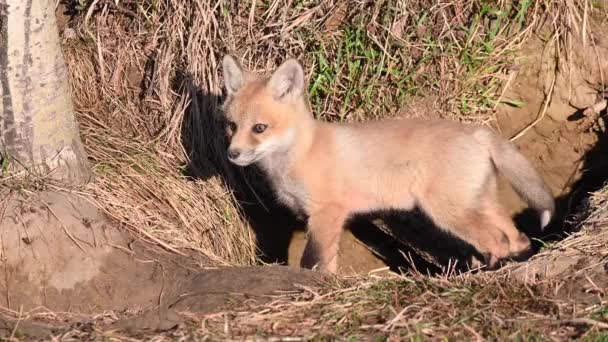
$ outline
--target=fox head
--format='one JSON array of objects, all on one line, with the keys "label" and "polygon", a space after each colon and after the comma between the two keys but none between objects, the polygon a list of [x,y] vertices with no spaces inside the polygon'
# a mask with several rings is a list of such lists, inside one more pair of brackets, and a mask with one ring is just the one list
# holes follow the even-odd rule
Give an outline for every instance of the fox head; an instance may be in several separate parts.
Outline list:
[{"label": "fox head", "polygon": [[269,77],[263,76],[248,72],[242,69],[233,57],[227,55],[223,59],[223,73],[227,95],[223,108],[226,120],[226,131],[230,141],[227,153],[230,161],[235,164],[245,166],[258,162],[276,153],[288,153],[289,149],[295,140],[299,122],[312,119],[305,98],[305,86],[304,73],[301,65],[294,59],[287,60]]}]

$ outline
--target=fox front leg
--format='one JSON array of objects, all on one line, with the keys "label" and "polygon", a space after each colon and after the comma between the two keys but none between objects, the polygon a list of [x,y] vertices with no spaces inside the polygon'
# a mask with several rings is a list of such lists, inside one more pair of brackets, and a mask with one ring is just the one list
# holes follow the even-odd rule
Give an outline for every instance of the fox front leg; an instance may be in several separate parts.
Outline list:
[{"label": "fox front leg", "polygon": [[345,211],[341,208],[336,206],[331,206],[314,212],[309,216],[308,229],[308,239],[301,262],[301,267],[311,269],[316,269],[321,272],[330,273],[336,273],[338,268],[338,255],[340,240],[347,215]]}]

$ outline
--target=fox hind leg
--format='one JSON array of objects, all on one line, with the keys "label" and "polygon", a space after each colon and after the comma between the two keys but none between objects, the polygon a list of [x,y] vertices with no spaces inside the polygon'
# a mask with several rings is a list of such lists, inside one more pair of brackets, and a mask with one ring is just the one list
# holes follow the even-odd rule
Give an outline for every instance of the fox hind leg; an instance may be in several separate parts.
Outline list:
[{"label": "fox hind leg", "polygon": [[522,232],[518,230],[504,208],[498,200],[498,192],[495,178],[491,179],[486,190],[481,197],[483,211],[488,220],[505,234],[509,241],[509,257],[516,259],[524,259],[530,256],[532,250],[529,238]]},{"label": "fox hind leg", "polygon": [[510,252],[509,239],[496,225],[488,215],[480,208],[469,208],[463,209],[456,206],[450,206],[449,210],[440,210],[445,208],[440,205],[434,206],[427,202],[422,202],[421,207],[431,218],[437,226],[453,234],[457,237],[471,244],[479,253],[483,255],[488,268],[496,268],[501,260],[507,258]]},{"label": "fox hind leg", "polygon": [[515,226],[513,222],[499,203],[488,203],[484,209],[485,213],[495,226],[499,228],[507,237],[509,241],[509,257],[518,260],[526,259],[532,254],[532,249],[530,240],[524,233],[519,231]]},{"label": "fox hind leg", "polygon": [[497,267],[501,261],[509,256],[509,241],[507,236],[493,224],[489,217],[482,212],[478,211],[472,211],[465,215],[464,219],[456,221],[451,225],[449,230],[457,236],[468,242],[476,248],[484,257],[488,268],[493,269]]}]

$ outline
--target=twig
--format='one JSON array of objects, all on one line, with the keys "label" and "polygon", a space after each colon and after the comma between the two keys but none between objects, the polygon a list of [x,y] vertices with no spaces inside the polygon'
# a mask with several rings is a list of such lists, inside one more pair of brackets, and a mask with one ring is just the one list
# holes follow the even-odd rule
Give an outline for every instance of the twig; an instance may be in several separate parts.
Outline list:
[{"label": "twig", "polygon": [[105,83],[106,78],[105,75],[104,64],[103,50],[101,44],[101,39],[99,33],[99,31],[97,31],[97,46],[98,60],[99,66],[100,76],[102,83]]},{"label": "twig", "polygon": [[155,237],[144,229],[137,229],[134,225],[130,225],[135,233],[143,234],[143,235],[159,245],[164,248],[177,254],[182,256],[186,256],[187,255],[166,243]]},{"label": "twig", "polygon": [[463,327],[474,335],[478,342],[479,341],[484,341],[484,340],[480,334],[471,327],[463,322],[464,323],[461,323]]},{"label": "twig", "polygon": [[24,319],[22,318],[23,312],[23,306],[20,306],[20,308],[19,315],[14,327],[13,328],[11,335],[9,339],[12,342],[19,326],[19,323]]},{"label": "twig", "polygon": [[49,211],[56,219],[59,223],[66,234],[78,247],[80,249],[86,254],[88,254],[87,252],[70,233],[61,220],[58,216],[45,201],[41,200],[41,201],[46,207]]},{"label": "twig", "polygon": [[391,331],[396,322],[400,321],[403,317],[406,311],[412,308],[417,307],[419,307],[416,305],[409,305],[404,308],[392,319],[386,324],[382,330],[385,331]]},{"label": "twig", "polygon": [[111,244],[106,242],[105,244],[109,246],[120,250],[132,256],[133,255],[137,254],[136,253],[124,247],[117,245]]},{"label": "twig", "polygon": [[256,0],[253,0],[251,3],[250,11],[248,21],[248,31],[249,39],[253,41],[253,33],[252,26],[254,25],[255,21],[255,16]]},{"label": "twig", "polygon": [[99,0],[93,0],[93,1],[89,7],[85,16],[85,21],[84,19],[85,26],[89,27],[88,26],[88,22]]},{"label": "twig", "polygon": [[512,71],[509,75],[508,79],[504,86],[502,91],[499,97],[494,105],[493,110],[495,111],[497,107],[500,103],[513,78],[517,71]]},{"label": "twig", "polygon": [[584,11],[583,15],[582,32],[582,40],[583,48],[586,48],[587,34],[587,25],[588,11],[588,7],[587,0],[584,0]]},{"label": "twig", "polygon": [[584,324],[600,328],[601,329],[608,329],[608,323],[601,322],[590,318],[574,318],[570,319],[567,319],[559,320],[552,323],[557,325],[566,323],[575,324]]}]

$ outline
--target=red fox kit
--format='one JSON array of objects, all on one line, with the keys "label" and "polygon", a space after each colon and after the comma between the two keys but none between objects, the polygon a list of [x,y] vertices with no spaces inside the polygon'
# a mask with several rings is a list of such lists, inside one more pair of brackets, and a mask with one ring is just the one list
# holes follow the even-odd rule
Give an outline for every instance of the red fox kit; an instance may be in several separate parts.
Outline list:
[{"label": "red fox kit", "polygon": [[345,223],[351,215],[385,209],[410,210],[417,207],[423,210],[436,225],[473,245],[485,257],[488,267],[495,267],[500,260],[528,253],[530,246],[529,238],[519,231],[497,200],[497,171],[505,176],[517,192],[539,213],[542,229],[548,224],[554,211],[554,200],[548,187],[529,161],[508,141],[484,127],[443,120],[398,119],[363,123],[328,123],[314,119],[307,102],[303,69],[295,59],[286,60],[269,78],[243,70],[231,55],[223,58],[223,72],[227,94],[224,106],[230,143],[227,154],[230,162],[242,166],[256,164],[266,173],[279,200],[292,209],[308,215],[308,240],[301,263],[302,267],[333,273],[338,269],[337,257],[340,237]]}]

